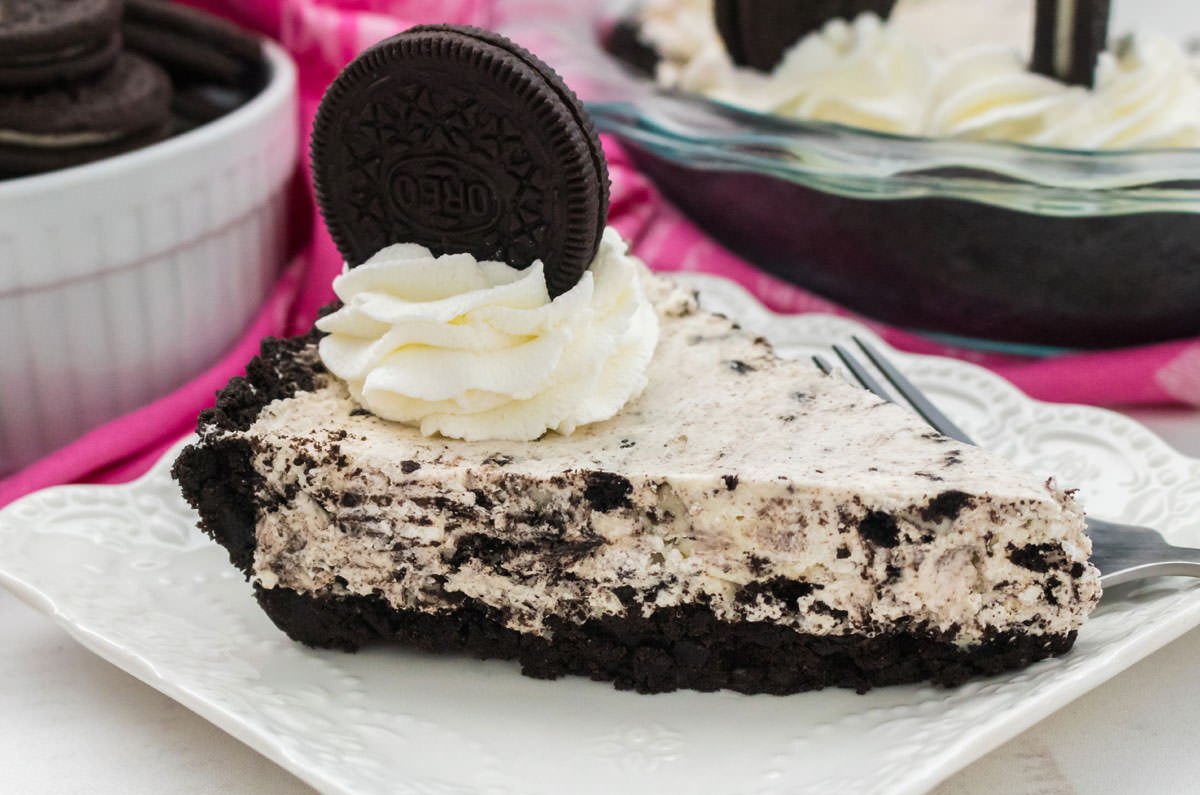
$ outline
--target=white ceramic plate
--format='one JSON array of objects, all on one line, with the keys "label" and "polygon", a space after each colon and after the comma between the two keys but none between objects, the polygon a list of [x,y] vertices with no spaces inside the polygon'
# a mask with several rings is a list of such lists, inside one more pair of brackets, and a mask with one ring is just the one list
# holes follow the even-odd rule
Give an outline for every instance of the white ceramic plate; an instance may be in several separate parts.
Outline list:
[{"label": "white ceramic plate", "polygon": [[[1073,652],[1010,675],[970,683],[953,691],[918,685],[880,689],[863,696],[836,690],[782,697],[684,692],[644,697],[578,678],[549,682],[522,678],[513,663],[436,656],[379,647],[356,655],[310,650],[287,640],[259,611],[248,587],[219,548],[200,534],[168,475],[171,456],[132,485],[56,487],[30,496],[0,512],[0,582],[49,615],[87,647],[189,707],[324,792],[388,792],[412,795],[591,792],[833,793],[908,793],[922,791],[1200,622],[1200,583],[1164,580],[1111,594],[1084,628]],[[1024,465],[1079,488],[1096,514],[1156,526],[1175,543],[1200,545],[1200,462],[1181,456],[1133,421],[1107,411],[1034,402],[985,370],[950,360],[894,354],[913,378],[972,435]],[[803,356],[855,333],[875,339],[857,324],[827,316],[773,316],[740,288],[716,278],[687,277],[702,290],[704,302],[768,337],[787,355]]]}]

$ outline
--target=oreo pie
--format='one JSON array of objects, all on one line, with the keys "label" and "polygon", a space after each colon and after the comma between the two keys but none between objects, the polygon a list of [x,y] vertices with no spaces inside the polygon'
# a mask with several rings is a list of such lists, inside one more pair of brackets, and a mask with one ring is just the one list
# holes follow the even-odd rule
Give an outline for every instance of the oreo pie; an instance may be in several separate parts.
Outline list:
[{"label": "oreo pie", "polygon": [[[576,100],[538,59],[492,34],[468,28],[417,28],[366,51],[327,92],[315,129],[313,154],[322,211],[351,268],[336,282],[344,302],[304,337],[264,341],[261,353],[198,419],[198,439],[181,453],[173,472],[206,533],[223,545],[278,628],[301,643],[350,650],[375,642],[518,660],[524,673],[548,679],[574,673],[648,693],[683,688],[788,693],[833,685],[854,688],[923,680],[949,685],[1066,652],[1101,593],[1081,513],[1070,494],[990,453],[934,433],[916,417],[803,363],[787,361],[725,317],[704,311],[691,295],[643,271],[627,290],[606,288],[611,269],[630,260],[615,233],[595,228],[607,209],[600,146]],[[554,318],[555,330],[624,304],[635,291],[642,301],[624,325],[657,331],[642,368],[618,377],[584,367],[602,322],[572,336],[558,357],[524,355],[554,336],[530,338],[528,322],[587,298],[587,308]],[[534,426],[531,434],[481,433],[464,416],[500,421],[542,404],[536,374],[558,366],[590,381],[587,391],[546,403],[573,416],[622,380],[644,379],[617,411],[606,417]],[[440,387],[472,378],[491,385],[446,396]],[[394,266],[410,276],[391,293],[381,287]],[[374,369],[364,379],[337,374],[368,359]],[[542,285],[538,301],[522,290],[528,278]],[[419,402],[429,409],[421,420],[402,419]],[[496,251],[520,267],[487,260]],[[477,286],[490,273],[498,287]]]}]

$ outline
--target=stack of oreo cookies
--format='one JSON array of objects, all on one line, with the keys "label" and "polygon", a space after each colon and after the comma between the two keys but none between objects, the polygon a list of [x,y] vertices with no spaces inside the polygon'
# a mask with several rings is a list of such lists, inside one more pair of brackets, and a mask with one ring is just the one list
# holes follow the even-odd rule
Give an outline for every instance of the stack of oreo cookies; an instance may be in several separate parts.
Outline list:
[{"label": "stack of oreo cookies", "polygon": [[264,84],[265,69],[259,40],[215,18],[160,0],[0,0],[0,178],[23,176],[85,163],[145,146],[177,132],[220,116],[251,98]]},{"label": "stack of oreo cookies", "polygon": [[0,175],[15,176],[78,164],[131,149],[166,136],[170,131],[170,83],[164,72],[153,63],[122,50],[120,31],[122,8],[120,0],[5,0],[0,6]]},{"label": "stack of oreo cookies", "polygon": [[171,107],[181,126],[190,127],[213,120],[245,103],[262,89],[268,77],[260,39],[226,21],[206,13],[165,0],[125,0],[125,12],[122,30],[126,49],[153,60],[163,67],[171,77],[173,88]]}]

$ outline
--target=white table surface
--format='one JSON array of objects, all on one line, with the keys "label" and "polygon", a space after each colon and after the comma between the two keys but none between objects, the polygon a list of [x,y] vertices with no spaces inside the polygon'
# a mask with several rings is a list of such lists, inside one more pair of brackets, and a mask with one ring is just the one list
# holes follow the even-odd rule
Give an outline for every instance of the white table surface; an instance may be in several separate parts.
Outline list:
[{"label": "white table surface", "polygon": [[[78,645],[50,621],[0,588],[0,793],[47,793],[306,793],[312,790],[290,774],[198,716]],[[1006,793],[1200,793],[1200,632],[1198,628],[1056,713],[951,778],[936,791],[938,795],[1002,795]],[[1130,412],[1183,452],[1200,457],[1200,411],[1159,409]]]}]

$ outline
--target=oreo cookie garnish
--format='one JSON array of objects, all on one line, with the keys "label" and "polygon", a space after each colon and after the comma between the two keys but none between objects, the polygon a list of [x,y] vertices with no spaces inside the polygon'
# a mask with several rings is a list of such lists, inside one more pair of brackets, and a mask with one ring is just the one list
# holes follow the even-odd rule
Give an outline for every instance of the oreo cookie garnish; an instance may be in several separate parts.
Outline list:
[{"label": "oreo cookie garnish", "polygon": [[886,20],[897,0],[715,0],[714,9],[716,26],[734,63],[766,72],[774,68],[788,49],[809,33],[816,31],[835,18],[852,19],[862,13],[872,12]]},{"label": "oreo cookie garnish", "polygon": [[603,41],[605,50],[637,74],[644,76],[653,76],[660,58],[655,48],[642,41],[639,34],[640,26],[635,18],[623,18],[616,22]]},{"label": "oreo cookie garnish", "polygon": [[420,243],[438,254],[463,252],[523,268],[541,258],[552,297],[573,287],[596,255],[608,211],[608,175],[599,140],[578,99],[546,64],[504,37],[476,28],[453,26],[418,26],[374,45],[349,64],[327,90],[314,121],[311,155],[318,204],[333,240],[349,265],[356,266],[387,245],[403,242]]},{"label": "oreo cookie garnish", "polygon": [[1036,0],[1034,43],[1031,70],[1072,85],[1093,86],[1097,58],[1106,47],[1110,5],[1109,0]]},{"label": "oreo cookie garnish", "polygon": [[118,27],[121,13],[121,0],[0,0],[0,87],[24,89],[87,76],[109,67],[117,57],[121,43]]}]

